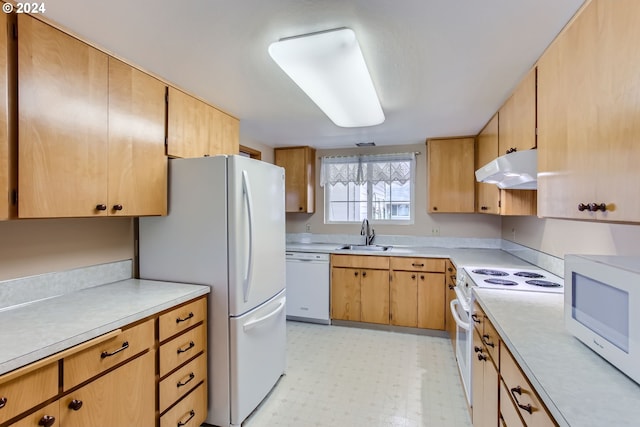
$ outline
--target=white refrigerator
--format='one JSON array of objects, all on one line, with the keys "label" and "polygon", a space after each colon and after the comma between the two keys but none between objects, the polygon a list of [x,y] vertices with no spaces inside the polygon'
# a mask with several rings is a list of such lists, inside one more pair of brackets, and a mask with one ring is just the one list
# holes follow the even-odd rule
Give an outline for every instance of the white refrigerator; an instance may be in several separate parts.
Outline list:
[{"label": "white refrigerator", "polygon": [[267,163],[239,156],[215,156],[189,159],[170,159],[169,164],[169,214],[165,217],[148,217],[139,219],[139,264],[140,278],[201,284],[211,286],[208,311],[208,382],[209,399],[207,424],[219,426],[238,426],[262,401],[285,371],[286,356],[285,293],[285,214],[284,169]]}]

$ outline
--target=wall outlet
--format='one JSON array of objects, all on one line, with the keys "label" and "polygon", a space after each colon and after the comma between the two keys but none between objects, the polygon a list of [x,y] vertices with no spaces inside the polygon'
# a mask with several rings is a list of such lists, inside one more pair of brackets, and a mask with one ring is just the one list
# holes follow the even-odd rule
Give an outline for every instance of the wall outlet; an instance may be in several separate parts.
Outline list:
[{"label": "wall outlet", "polygon": [[439,236],[440,234],[440,229],[437,227],[433,227],[431,231],[432,232],[432,236]]},{"label": "wall outlet", "polygon": [[305,227],[306,232],[311,232],[311,224],[307,223]]}]

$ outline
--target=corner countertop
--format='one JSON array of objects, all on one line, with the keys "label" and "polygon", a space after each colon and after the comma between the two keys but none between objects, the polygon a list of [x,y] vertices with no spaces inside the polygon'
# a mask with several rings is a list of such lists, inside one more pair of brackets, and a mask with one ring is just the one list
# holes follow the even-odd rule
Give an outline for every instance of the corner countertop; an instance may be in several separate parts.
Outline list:
[{"label": "corner countertop", "polygon": [[622,373],[566,331],[564,324],[564,294],[510,291],[473,288],[476,298],[525,374],[557,422],[562,426],[636,426],[640,417],[640,386]]},{"label": "corner countertop", "polygon": [[15,306],[0,310],[0,362],[0,375],[61,351],[179,304],[209,293],[211,288],[207,286],[134,279],[131,279],[89,288],[79,291]]}]

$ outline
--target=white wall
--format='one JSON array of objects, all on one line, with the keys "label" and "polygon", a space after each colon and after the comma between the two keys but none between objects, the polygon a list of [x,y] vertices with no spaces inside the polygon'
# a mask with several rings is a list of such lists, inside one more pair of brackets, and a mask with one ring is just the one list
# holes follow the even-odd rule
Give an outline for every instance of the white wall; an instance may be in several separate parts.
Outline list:
[{"label": "white wall", "polygon": [[562,258],[569,253],[612,255],[640,256],[640,225],[621,224],[529,217],[504,217],[502,223],[502,238]]},{"label": "white wall", "polygon": [[375,230],[377,235],[396,235],[431,236],[433,227],[439,228],[441,237],[456,237],[501,238],[501,222],[499,217],[491,215],[471,214],[427,214],[427,205],[426,145],[422,144],[364,148],[321,150],[316,150],[316,205],[315,214],[287,213],[287,233],[294,233],[306,232],[306,227],[309,223],[311,233],[322,234],[359,234],[360,224],[336,224],[328,225],[324,224],[324,190],[319,186],[320,180],[320,157],[330,155],[345,155],[371,153],[419,152],[417,160],[415,203],[415,221],[413,225],[376,225]]}]

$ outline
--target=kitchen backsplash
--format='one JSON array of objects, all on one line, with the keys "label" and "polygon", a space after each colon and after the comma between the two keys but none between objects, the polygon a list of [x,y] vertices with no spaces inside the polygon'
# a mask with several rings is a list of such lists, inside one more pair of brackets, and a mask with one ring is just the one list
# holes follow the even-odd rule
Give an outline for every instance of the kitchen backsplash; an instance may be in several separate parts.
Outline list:
[{"label": "kitchen backsplash", "polygon": [[[564,260],[560,258],[502,239],[480,238],[441,237],[421,236],[384,235],[375,236],[374,244],[398,246],[427,247],[456,248],[469,248],[500,249],[561,277],[564,275]],[[348,244],[363,244],[363,237],[355,234],[324,234],[302,233],[288,233],[286,239],[287,243],[325,243]]]},{"label": "kitchen backsplash", "polygon": [[0,310],[7,307],[53,297],[75,291],[132,278],[132,259],[121,261],[97,265],[59,272],[55,272],[4,281],[0,281]]}]

